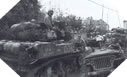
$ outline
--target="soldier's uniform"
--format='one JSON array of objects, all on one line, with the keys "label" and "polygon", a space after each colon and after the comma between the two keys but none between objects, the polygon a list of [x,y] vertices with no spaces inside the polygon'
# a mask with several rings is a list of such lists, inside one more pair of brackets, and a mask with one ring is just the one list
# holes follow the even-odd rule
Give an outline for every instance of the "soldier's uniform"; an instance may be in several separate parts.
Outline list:
[{"label": "soldier's uniform", "polygon": [[44,23],[49,27],[47,28],[52,28],[53,26],[52,18],[53,12],[53,10],[49,10],[47,14],[44,19]]},{"label": "soldier's uniform", "polygon": [[47,15],[46,15],[44,19],[44,23],[49,27],[47,28],[51,28],[53,23],[52,22],[52,17],[51,17]]}]

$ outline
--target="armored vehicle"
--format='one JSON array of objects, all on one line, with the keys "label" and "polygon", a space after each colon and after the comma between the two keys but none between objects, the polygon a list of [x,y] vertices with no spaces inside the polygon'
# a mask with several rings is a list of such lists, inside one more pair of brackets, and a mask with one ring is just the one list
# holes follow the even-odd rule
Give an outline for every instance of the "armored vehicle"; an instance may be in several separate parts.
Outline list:
[{"label": "armored vehicle", "polygon": [[[59,73],[57,72],[61,72],[70,68],[70,69],[73,68],[71,65],[76,67],[79,66],[77,61],[79,57],[82,52],[75,50],[74,44],[72,43],[58,43],[44,42],[23,42],[5,41],[0,41],[1,51],[1,58],[8,64],[22,77],[43,77],[41,76],[45,74],[44,72],[46,72],[46,67],[47,69],[50,65],[52,67],[56,75],[57,74]],[[59,65],[62,64],[62,66]],[[77,65],[72,65],[75,64]]]},{"label": "armored vehicle", "polygon": [[[75,43],[67,41],[55,40],[57,41],[47,41],[46,35],[46,31],[40,28],[43,28],[35,24],[28,22],[24,22],[26,23],[20,23],[12,26],[11,28],[14,35],[14,40],[1,40],[0,43],[0,56],[2,60],[3,60],[22,77],[61,77],[69,77],[68,74],[70,73],[74,73],[74,72],[79,70],[80,66],[79,64],[79,60],[80,54],[82,54],[84,50],[78,50],[78,48],[76,48]],[[34,35],[34,40],[33,38]],[[43,41],[42,39],[43,37]],[[39,36],[41,37],[38,37]]]}]

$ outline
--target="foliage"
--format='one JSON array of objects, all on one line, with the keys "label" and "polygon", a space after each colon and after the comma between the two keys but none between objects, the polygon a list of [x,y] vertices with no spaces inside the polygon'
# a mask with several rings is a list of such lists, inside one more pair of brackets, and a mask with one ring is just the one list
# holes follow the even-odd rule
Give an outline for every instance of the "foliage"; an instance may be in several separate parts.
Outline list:
[{"label": "foliage", "polygon": [[36,19],[37,20],[42,18],[43,19],[45,14],[44,13],[40,11],[40,7],[41,7],[39,3],[38,4],[38,0],[20,0],[20,2],[9,11],[0,21],[0,34],[1,38],[0,39],[10,38],[11,32],[9,30],[10,26],[12,26],[14,24],[25,21],[28,21],[32,19]]},{"label": "foliage", "polygon": [[68,25],[71,26],[72,30],[77,31],[78,31],[82,28],[83,24],[82,23],[82,19],[79,17],[73,16],[75,15],[71,15],[67,17],[68,21]]},{"label": "foliage", "polygon": [[37,0],[21,0],[18,4],[5,15],[0,21],[1,25],[0,23],[0,27],[5,27],[5,25],[9,27],[14,24],[17,23],[21,22],[22,21],[27,21],[33,19],[37,19],[40,12],[40,5],[39,5]]},{"label": "foliage", "polygon": [[72,32],[77,31],[78,33],[78,30],[79,32],[83,25],[82,23],[82,19],[79,17],[77,17],[74,15],[63,16],[62,12],[60,15],[56,17],[56,20],[59,21],[64,21],[67,25],[66,24],[66,29],[69,31],[74,31]]},{"label": "foliage", "polygon": [[[65,15],[61,12],[56,18],[55,20],[60,21],[65,21],[63,22],[67,23],[67,25],[63,25],[66,29],[66,30],[74,32],[84,32],[88,34],[88,35],[95,34],[99,34],[97,33],[101,34],[105,34],[107,31],[106,26],[108,25],[102,20],[93,20],[93,18],[91,17],[89,17],[85,20],[81,19],[83,18],[77,17],[74,15],[63,16]],[[83,30],[85,31],[82,31]]]},{"label": "foliage", "polygon": [[109,30],[107,30],[108,24],[107,23],[100,19],[101,20],[93,20],[93,18],[92,17],[88,17],[85,21],[87,22],[84,22],[85,27],[86,31],[89,36],[93,35],[104,34]]}]

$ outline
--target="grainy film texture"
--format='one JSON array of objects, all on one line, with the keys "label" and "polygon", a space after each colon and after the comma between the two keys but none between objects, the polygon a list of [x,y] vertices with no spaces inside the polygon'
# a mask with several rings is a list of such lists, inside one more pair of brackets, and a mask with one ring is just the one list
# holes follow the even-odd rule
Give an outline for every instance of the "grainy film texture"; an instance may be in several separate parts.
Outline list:
[{"label": "grainy film texture", "polygon": [[[90,0],[86,1],[103,8],[99,9],[97,7],[95,12],[94,9],[90,10],[91,7],[88,8],[88,3],[86,6],[88,10],[83,11],[83,7],[79,8],[80,4],[78,4],[74,1],[70,0],[43,0],[20,0],[20,2],[5,15],[0,21],[0,58],[6,62],[14,71],[22,77],[106,77],[125,60],[126,56],[127,38],[127,29],[121,27],[120,22],[119,25],[112,28],[108,20],[108,15],[105,20],[105,9],[108,9],[116,12],[116,11],[103,5],[99,4],[94,1]],[[126,21],[125,19],[124,26],[126,26]],[[88,13],[88,16],[85,16],[85,13]],[[84,2],[83,0],[79,2]],[[99,18],[97,20],[96,16]],[[77,4],[77,6],[74,5]]]}]

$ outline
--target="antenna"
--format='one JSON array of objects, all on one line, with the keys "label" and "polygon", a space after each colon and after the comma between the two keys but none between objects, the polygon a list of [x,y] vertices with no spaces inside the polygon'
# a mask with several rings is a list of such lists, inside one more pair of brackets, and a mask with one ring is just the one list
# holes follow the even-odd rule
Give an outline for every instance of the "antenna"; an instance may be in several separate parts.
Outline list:
[{"label": "antenna", "polygon": [[108,18],[109,20],[109,13],[108,15],[109,10],[107,10],[107,23],[109,22]]},{"label": "antenna", "polygon": [[121,27],[120,18],[119,13],[120,12],[116,11],[119,23],[120,28]]}]

